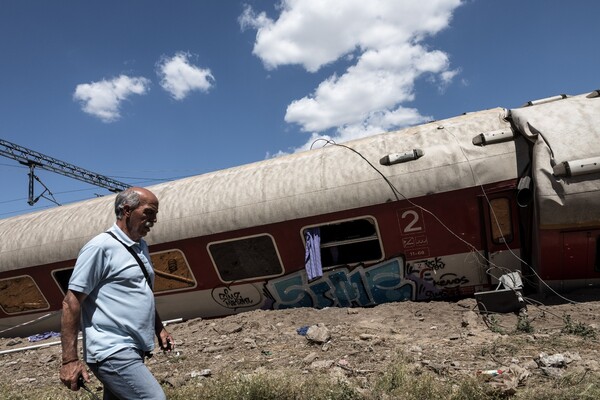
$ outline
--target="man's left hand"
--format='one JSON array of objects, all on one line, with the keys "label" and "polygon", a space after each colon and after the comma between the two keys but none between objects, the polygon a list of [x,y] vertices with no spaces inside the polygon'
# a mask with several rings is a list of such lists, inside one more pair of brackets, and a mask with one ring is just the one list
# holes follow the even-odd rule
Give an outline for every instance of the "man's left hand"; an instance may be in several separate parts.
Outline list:
[{"label": "man's left hand", "polygon": [[158,336],[159,345],[162,351],[173,351],[175,347],[175,343],[173,338],[169,332],[163,327],[163,328],[157,336]]}]

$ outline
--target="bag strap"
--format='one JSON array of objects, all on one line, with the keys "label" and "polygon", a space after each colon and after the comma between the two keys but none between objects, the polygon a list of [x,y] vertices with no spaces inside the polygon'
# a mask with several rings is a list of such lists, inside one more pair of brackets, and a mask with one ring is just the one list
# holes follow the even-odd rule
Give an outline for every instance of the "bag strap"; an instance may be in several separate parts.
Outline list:
[{"label": "bag strap", "polygon": [[144,265],[144,264],[138,255],[131,247],[127,246],[124,242],[117,238],[115,234],[109,231],[104,232],[108,234],[111,236],[125,247],[126,250],[134,257],[141,269],[143,273],[149,287],[152,288],[151,282],[149,276],[149,275]]}]

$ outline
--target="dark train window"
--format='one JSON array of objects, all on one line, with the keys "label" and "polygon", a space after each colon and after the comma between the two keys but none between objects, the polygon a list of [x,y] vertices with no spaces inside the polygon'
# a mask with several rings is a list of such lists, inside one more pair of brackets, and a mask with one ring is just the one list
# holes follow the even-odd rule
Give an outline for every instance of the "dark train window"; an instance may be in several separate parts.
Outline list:
[{"label": "dark train window", "polygon": [[261,277],[276,276],[283,273],[282,265],[275,245],[272,237],[268,235],[261,235],[259,236],[249,237],[236,240],[209,244],[207,249],[220,276],[223,281],[230,282],[251,279]]},{"label": "dark train window", "polygon": [[196,282],[183,253],[179,250],[170,250],[151,254],[151,258],[155,273],[154,292],[161,292],[188,288],[196,286]]},{"label": "dark train window", "polygon": [[495,244],[510,243],[513,239],[513,231],[511,217],[510,200],[507,198],[498,198],[490,200],[490,222],[492,234],[492,240]]},{"label": "dark train window", "polygon": [[11,278],[0,280],[0,308],[7,314],[11,314],[25,312],[35,310],[49,309],[49,304],[32,278],[28,276],[21,276],[19,277]]},{"label": "dark train window", "polygon": [[600,236],[596,236],[596,258],[594,261],[594,269],[597,271],[595,272],[600,272]]},{"label": "dark train window", "polygon": [[68,289],[68,284],[74,268],[67,268],[69,269],[57,270],[53,271],[52,273],[59,286],[63,293],[65,295]]},{"label": "dark train window", "polygon": [[[378,235],[377,228],[374,219],[370,218],[364,218],[360,219],[331,223],[310,228],[319,228],[322,267],[324,268],[342,265],[356,264],[362,262],[369,262],[378,261],[383,258],[383,253]],[[303,232],[303,238],[306,232],[306,228]]]}]

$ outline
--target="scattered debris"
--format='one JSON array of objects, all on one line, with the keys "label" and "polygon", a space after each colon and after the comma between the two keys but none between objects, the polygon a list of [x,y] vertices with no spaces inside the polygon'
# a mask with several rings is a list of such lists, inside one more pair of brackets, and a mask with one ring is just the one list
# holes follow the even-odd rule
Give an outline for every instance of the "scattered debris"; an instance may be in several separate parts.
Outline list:
[{"label": "scattered debris", "polygon": [[[600,343],[585,337],[562,332],[563,315],[577,315],[577,319],[588,326],[597,323],[600,312],[600,302],[586,302],[585,306],[570,304],[529,308],[528,314],[536,333],[517,332],[518,315],[510,313],[495,315],[494,326],[500,333],[491,330],[477,311],[476,299],[463,299],[458,302],[390,303],[371,308],[340,309],[334,308],[319,310],[308,308],[273,311],[258,310],[219,319],[186,321],[169,326],[176,341],[176,351],[171,353],[156,352],[146,363],[161,383],[174,388],[233,373],[249,374],[279,371],[289,376],[304,374],[328,374],[333,379],[344,379],[365,391],[369,382],[400,363],[406,364],[408,372],[416,374],[431,373],[447,379],[459,380],[466,376],[478,376],[493,390],[504,396],[512,395],[525,386],[547,385],[550,379],[562,379],[570,373],[582,370],[588,380],[592,374],[600,374]],[[61,356],[59,346],[30,347],[26,338],[0,339],[0,381],[9,382],[25,396],[33,381],[37,387],[57,387]],[[101,387],[93,376],[89,387]],[[2,354],[17,349],[21,351]]]}]

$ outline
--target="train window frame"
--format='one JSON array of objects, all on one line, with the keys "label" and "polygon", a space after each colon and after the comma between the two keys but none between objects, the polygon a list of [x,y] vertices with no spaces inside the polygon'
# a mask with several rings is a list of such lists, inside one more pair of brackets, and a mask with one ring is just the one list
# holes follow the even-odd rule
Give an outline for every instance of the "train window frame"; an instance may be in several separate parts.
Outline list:
[{"label": "train window frame", "polygon": [[[174,248],[150,253],[150,257],[157,256],[161,254],[172,252],[179,252],[191,277],[194,283],[193,285],[171,289],[159,290],[153,289],[154,294],[163,293],[168,293],[187,290],[193,289],[198,286],[198,282],[183,251],[180,249]],[[65,271],[71,271],[71,275],[75,267],[70,267],[53,270],[52,272],[52,276],[64,296],[68,289],[68,280],[65,282],[57,277],[57,273],[61,273]],[[155,288],[157,278],[161,275],[157,272],[156,263],[152,260],[155,277]]]},{"label": "train window frame", "polygon": [[41,299],[45,303],[45,307],[23,310],[14,312],[9,312],[1,302],[0,305],[0,310],[7,315],[12,315],[33,313],[43,311],[50,310],[50,304],[45,296],[34,278],[30,275],[18,275],[20,276],[15,276],[7,278],[0,279],[0,282],[5,281],[11,280],[15,280],[21,278],[26,278],[30,279],[38,293]]},{"label": "train window frame", "polygon": [[[153,293],[158,294],[169,293],[194,289],[198,286],[198,281],[195,276],[191,267],[184,253],[181,249],[174,248],[150,253],[151,258],[155,276]],[[170,253],[172,252],[178,252],[182,257],[188,272],[191,277],[191,280],[193,280],[193,285],[171,289],[160,290],[156,290],[156,284],[161,274],[157,272],[156,264],[152,258],[155,256],[158,256],[165,253]],[[159,270],[163,273],[165,271]],[[182,276],[181,278],[186,278]]]},{"label": "train window frame", "polygon": [[600,272],[600,235],[597,235],[596,238],[596,246],[594,265],[594,269],[596,272]]},{"label": "train window frame", "polygon": [[[214,268],[221,282],[226,283],[231,283],[244,282],[276,277],[284,275],[285,270],[277,244],[273,236],[267,233],[256,234],[224,240],[211,242],[206,245],[206,248]],[[269,238],[273,253],[269,255],[273,260],[273,258],[277,260],[279,272],[274,273],[248,276],[238,279],[228,279],[222,272],[221,268],[223,265],[215,259],[215,256],[211,250],[211,246],[220,245],[239,243],[257,238],[261,238],[264,237]]]},{"label": "train window frame", "polygon": [[[70,280],[70,276],[71,276],[74,269],[74,266],[72,267],[63,268],[52,270],[51,274],[59,289],[61,291],[65,296],[68,289],[68,281]],[[71,273],[70,275],[69,273],[69,280],[66,281],[66,284],[63,289],[63,286],[61,282],[64,280],[58,278],[55,273],[61,273],[65,271],[69,271],[70,269]]]},{"label": "train window frame", "polygon": [[304,248],[306,248],[305,231],[308,229],[317,228],[321,228],[334,225],[340,225],[346,223],[367,220],[374,228],[374,234],[369,236],[365,236],[358,239],[354,238],[329,242],[325,244],[321,243],[320,248],[332,248],[360,243],[364,243],[376,240],[378,247],[380,256],[376,258],[347,262],[335,263],[326,266],[323,262],[323,256],[321,256],[322,268],[324,270],[330,270],[342,266],[348,266],[350,267],[367,263],[376,263],[385,259],[385,252],[377,219],[372,215],[361,215],[361,216],[337,220],[329,221],[325,223],[308,225],[301,228],[300,230],[300,234]]},{"label": "train window frame", "polygon": [[[488,215],[490,223],[490,239],[495,245],[510,244],[514,239],[515,233],[514,235],[513,213],[511,199],[504,196],[488,199]],[[493,205],[501,200],[506,207],[505,210],[501,210]],[[500,211],[504,211],[508,214],[505,216],[499,215]],[[503,231],[505,226],[509,227],[509,232]]]}]

